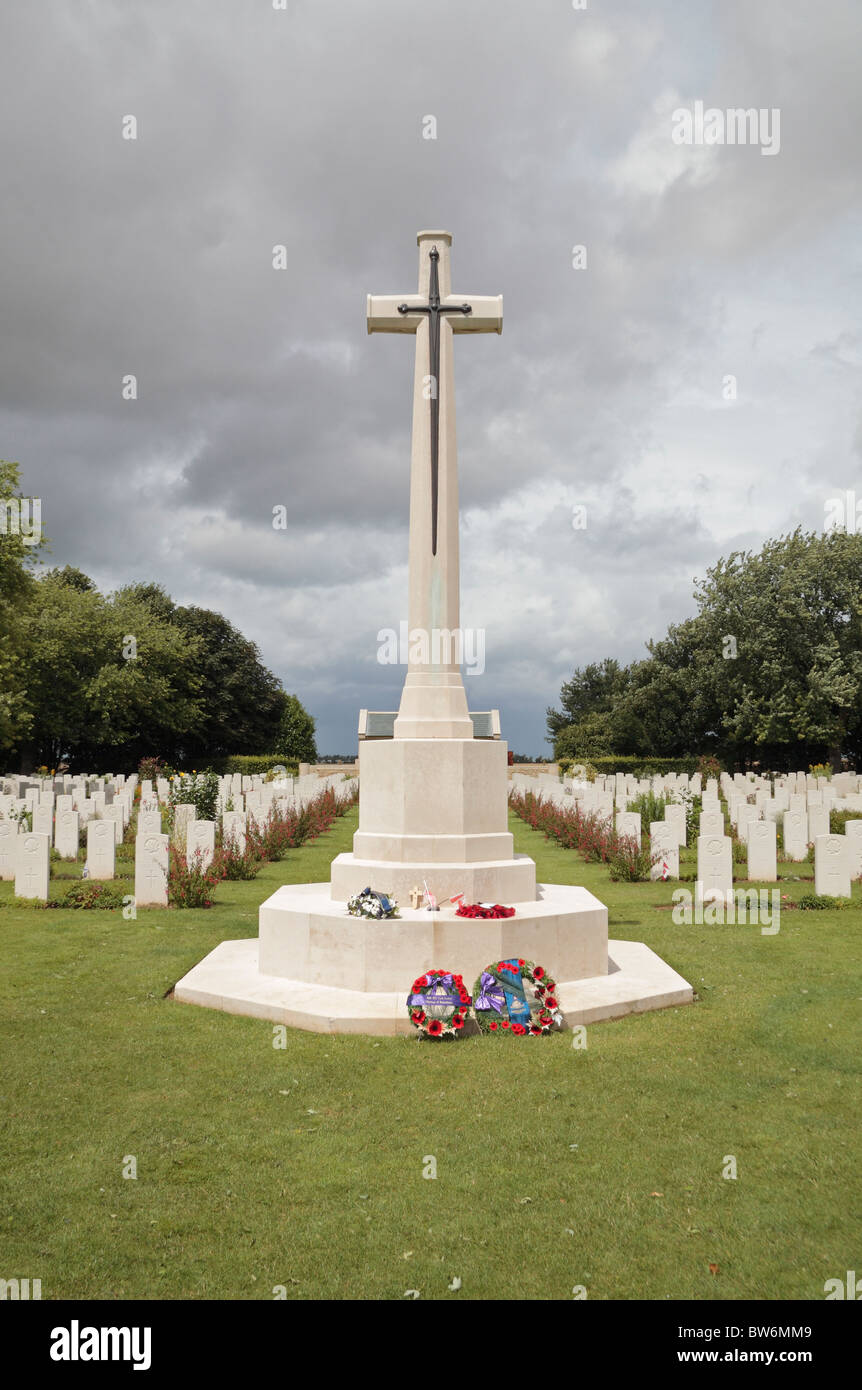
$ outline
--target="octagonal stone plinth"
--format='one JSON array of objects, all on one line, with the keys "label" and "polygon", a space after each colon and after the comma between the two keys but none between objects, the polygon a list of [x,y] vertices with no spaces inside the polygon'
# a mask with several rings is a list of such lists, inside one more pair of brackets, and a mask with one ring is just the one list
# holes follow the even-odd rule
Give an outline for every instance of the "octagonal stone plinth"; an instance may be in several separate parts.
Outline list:
[{"label": "octagonal stone plinth", "polygon": [[453,969],[471,983],[490,961],[517,955],[539,960],[557,979],[574,980],[607,972],[607,910],[586,888],[539,884],[537,901],[515,904],[515,917],[491,920],[458,918],[451,907],[435,913],[402,907],[400,918],[380,922],[349,916],[345,902],[332,901],[327,884],[285,885],[262,904],[259,915],[259,972],[310,984],[371,992],[406,990],[414,978],[430,968]]}]

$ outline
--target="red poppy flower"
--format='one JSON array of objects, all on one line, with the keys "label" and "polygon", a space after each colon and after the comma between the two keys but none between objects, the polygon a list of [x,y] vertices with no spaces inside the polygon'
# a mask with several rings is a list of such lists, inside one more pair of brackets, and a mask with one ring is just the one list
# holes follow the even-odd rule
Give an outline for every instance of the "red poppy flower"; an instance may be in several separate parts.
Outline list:
[{"label": "red poppy flower", "polygon": [[457,1016],[452,1019],[452,1027],[456,1029],[461,1029],[464,1025],[464,1020],[461,1016]]},{"label": "red poppy flower", "polygon": [[413,992],[419,992],[428,986],[428,982],[427,978],[423,976],[414,981]]},{"label": "red poppy flower", "polygon": [[423,1010],[420,1010],[413,1012],[412,1017],[413,1022],[420,1026],[425,1020],[426,1016]]},{"label": "red poppy flower", "polygon": [[464,989],[459,992],[459,998],[461,1002],[465,1004],[469,1004],[470,1000],[470,996]]},{"label": "red poppy flower", "polygon": [[531,1025],[530,1032],[533,1035],[539,1035],[542,1033],[542,1029],[536,1025]]},{"label": "red poppy flower", "polygon": [[496,1031],[498,1028],[498,1023],[495,1021],[491,1021],[489,1024],[489,1031]]},{"label": "red poppy flower", "polygon": [[511,1025],[508,1020],[503,1020],[501,1025],[503,1029],[509,1029]]},{"label": "red poppy flower", "polygon": [[513,1024],[513,1031],[517,1034],[521,1035],[525,1034],[526,1030],[524,1026],[519,1023]]},{"label": "red poppy flower", "polygon": [[535,979],[541,979],[545,976],[545,972],[544,968],[540,966],[535,966],[533,972]]},{"label": "red poppy flower", "polygon": [[546,997],[545,1002],[549,1008],[555,1008],[557,1005],[557,1000],[554,996],[550,995]]},{"label": "red poppy flower", "polygon": [[439,1036],[443,1030],[443,1023],[438,1019],[433,1019],[428,1025],[428,1033],[432,1036]]},{"label": "red poppy flower", "polygon": [[518,966],[522,969],[525,965],[525,960],[523,959],[519,959],[518,962]]}]

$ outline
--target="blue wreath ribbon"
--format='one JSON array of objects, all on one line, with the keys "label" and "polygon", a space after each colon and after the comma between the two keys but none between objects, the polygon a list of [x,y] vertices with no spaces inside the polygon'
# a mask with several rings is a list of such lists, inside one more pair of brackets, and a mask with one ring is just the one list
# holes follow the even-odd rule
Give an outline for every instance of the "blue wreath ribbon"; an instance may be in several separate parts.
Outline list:
[{"label": "blue wreath ribbon", "polygon": [[508,1014],[511,1022],[523,1024],[529,1026],[531,1019],[531,1012],[527,1002],[517,958],[512,958],[502,963],[514,967],[514,971],[501,974],[491,971],[492,978],[496,980],[502,988],[505,995]]}]

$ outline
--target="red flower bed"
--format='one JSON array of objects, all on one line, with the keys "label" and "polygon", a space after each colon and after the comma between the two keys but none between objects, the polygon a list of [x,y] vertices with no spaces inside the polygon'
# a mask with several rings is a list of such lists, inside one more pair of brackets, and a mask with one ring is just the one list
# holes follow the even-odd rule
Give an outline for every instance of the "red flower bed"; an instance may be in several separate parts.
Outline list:
[{"label": "red flower bed", "polygon": [[571,808],[559,806],[532,793],[513,792],[508,799],[512,810],[533,829],[542,831],[547,839],[553,839],[564,848],[578,850],[586,861],[606,863],[617,848],[618,838],[613,827],[608,825],[604,818],[594,813],[585,813],[576,802]]}]

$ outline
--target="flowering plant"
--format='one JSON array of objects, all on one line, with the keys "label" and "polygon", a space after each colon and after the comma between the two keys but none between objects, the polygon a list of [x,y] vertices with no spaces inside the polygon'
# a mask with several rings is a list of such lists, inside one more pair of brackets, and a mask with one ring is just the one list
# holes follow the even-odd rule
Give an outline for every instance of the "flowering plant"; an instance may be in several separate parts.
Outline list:
[{"label": "flowering plant", "polygon": [[398,915],[398,907],[397,900],[368,887],[357,894],[353,895],[348,901],[347,910],[350,915],[375,920],[391,919]]},{"label": "flowering plant", "polygon": [[488,966],[474,985],[474,1010],[476,1019],[482,1032],[510,1032],[518,1036],[536,1036],[549,1033],[554,1026],[559,1027],[563,1020],[556,993],[556,983],[542,966],[521,958],[511,958]]},{"label": "flowering plant", "polygon": [[428,971],[416,979],[407,1000],[408,1012],[411,1022],[425,1037],[438,1038],[445,1036],[456,1037],[462,1034],[471,1004],[471,999],[460,975],[435,969]]},{"label": "flowering plant", "polygon": [[178,908],[209,908],[213,901],[212,892],[220,880],[220,875],[212,866],[205,867],[202,852],[198,850],[188,857],[172,844],[169,848],[168,899],[171,906]]}]

